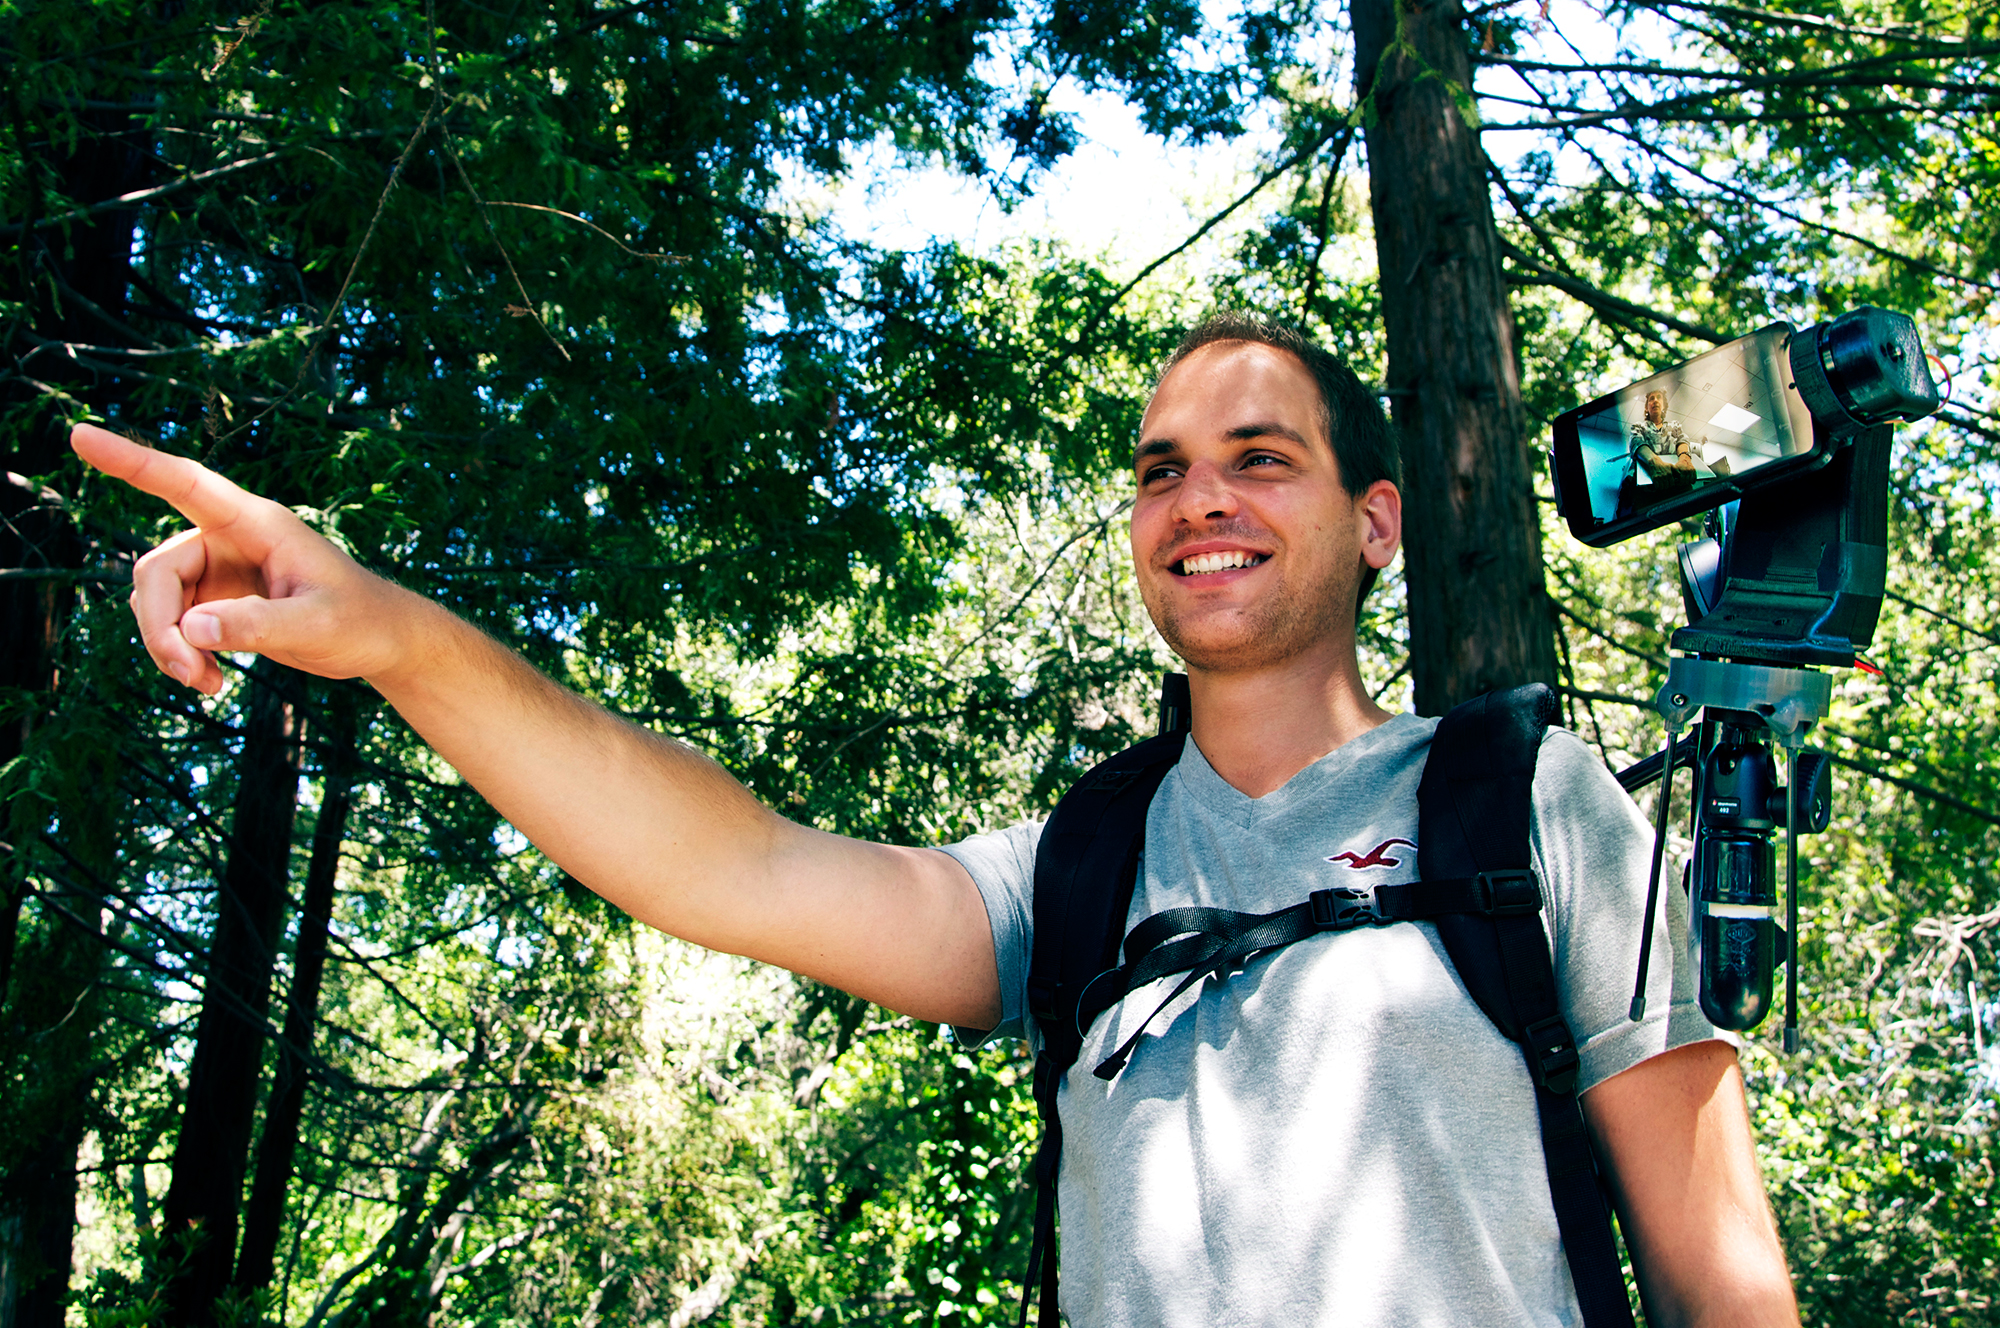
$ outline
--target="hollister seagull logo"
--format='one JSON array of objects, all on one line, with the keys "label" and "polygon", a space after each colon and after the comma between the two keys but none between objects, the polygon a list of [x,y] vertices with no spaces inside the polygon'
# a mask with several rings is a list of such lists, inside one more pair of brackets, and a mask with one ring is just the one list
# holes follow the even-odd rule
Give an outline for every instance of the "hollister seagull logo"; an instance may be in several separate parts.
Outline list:
[{"label": "hollister seagull logo", "polygon": [[1351,870],[1362,870],[1375,867],[1395,867],[1401,865],[1401,859],[1384,855],[1393,847],[1399,845],[1415,848],[1415,843],[1406,839],[1392,838],[1376,846],[1363,855],[1358,855],[1352,851],[1343,851],[1324,859],[1330,862],[1346,862]]}]

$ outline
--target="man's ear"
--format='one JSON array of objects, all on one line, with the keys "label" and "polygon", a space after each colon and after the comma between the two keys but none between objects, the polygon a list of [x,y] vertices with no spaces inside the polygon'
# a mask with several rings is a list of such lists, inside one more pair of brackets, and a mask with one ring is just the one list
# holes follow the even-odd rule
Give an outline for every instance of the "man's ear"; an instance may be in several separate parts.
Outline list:
[{"label": "man's ear", "polygon": [[1379,570],[1387,567],[1400,547],[1402,522],[1401,491],[1389,480],[1378,480],[1355,500],[1355,514],[1359,528],[1362,559],[1370,567]]}]

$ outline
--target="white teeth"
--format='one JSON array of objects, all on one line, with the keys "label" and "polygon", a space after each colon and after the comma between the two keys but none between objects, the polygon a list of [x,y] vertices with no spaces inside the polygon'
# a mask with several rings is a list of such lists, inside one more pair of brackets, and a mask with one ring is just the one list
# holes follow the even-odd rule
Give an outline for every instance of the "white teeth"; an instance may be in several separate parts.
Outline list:
[{"label": "white teeth", "polygon": [[1192,556],[1181,561],[1180,568],[1183,575],[1196,575],[1256,565],[1264,560],[1264,556],[1241,550],[1228,550]]}]

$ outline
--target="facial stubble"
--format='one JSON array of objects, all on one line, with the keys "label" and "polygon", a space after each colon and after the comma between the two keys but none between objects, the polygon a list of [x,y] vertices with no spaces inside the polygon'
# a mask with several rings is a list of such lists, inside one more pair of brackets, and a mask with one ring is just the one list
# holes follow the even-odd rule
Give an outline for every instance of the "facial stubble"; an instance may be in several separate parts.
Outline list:
[{"label": "facial stubble", "polygon": [[[1183,615],[1172,597],[1147,593],[1143,595],[1154,624],[1171,649],[1192,671],[1226,673],[1269,667],[1287,661],[1322,644],[1353,636],[1361,567],[1358,556],[1350,563],[1335,563],[1319,587],[1296,587],[1285,581],[1231,615],[1229,629],[1217,632],[1214,613],[1197,611]],[[1157,584],[1164,585],[1177,576],[1169,567],[1159,568]]]}]

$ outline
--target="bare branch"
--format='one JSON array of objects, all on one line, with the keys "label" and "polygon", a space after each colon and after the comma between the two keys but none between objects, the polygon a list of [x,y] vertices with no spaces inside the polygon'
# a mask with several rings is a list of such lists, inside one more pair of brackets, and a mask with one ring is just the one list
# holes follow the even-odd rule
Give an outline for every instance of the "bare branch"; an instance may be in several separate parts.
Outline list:
[{"label": "bare branch", "polygon": [[[1992,825],[2000,826],[2000,815],[1933,787],[1894,774],[1875,766],[1838,753],[1828,753],[1832,761],[1875,779],[1903,789]],[[1821,730],[1850,743],[1855,741],[1847,735],[1831,729]]]},{"label": "bare branch", "polygon": [[1954,39],[1906,27],[1876,27],[1843,23],[1816,15],[1793,12],[1781,12],[1730,4],[1701,3],[1696,0],[1666,0],[1665,3],[1642,3],[1642,7],[1662,13],[1672,10],[1687,10],[1727,19],[1745,19],[1777,25],[1883,39],[1907,40],[1920,35],[1926,40],[1938,45],[1954,43]]},{"label": "bare branch", "polygon": [[[1937,50],[1920,50],[1880,54],[1842,64],[1779,74],[1758,75],[1722,70],[1642,64],[1563,63],[1529,60],[1497,53],[1475,53],[1474,62],[1515,69],[1568,74],[1625,74],[1647,77],[1708,80],[1731,83],[1746,91],[1778,86],[1816,86],[1851,84],[1853,75],[1884,65],[1943,59],[1969,59],[2000,53],[2000,42]],[[1910,85],[1969,92],[1972,88],[1962,81],[1918,80]],[[1877,76],[1873,86],[1902,85],[1903,80]]]},{"label": "bare branch", "polygon": [[1885,597],[1941,620],[1965,632],[1983,639],[1995,645],[2000,645],[2000,637],[1991,632],[1974,626],[1950,614],[1893,591],[1884,591]]},{"label": "bare branch", "polygon": [[1678,158],[1656,143],[1646,141],[1630,129],[1609,129],[1611,133],[1630,142],[1642,152],[1668,163],[1707,186],[1804,227],[1841,238],[1876,254],[1920,271],[1965,285],[1985,290],[2000,291],[2000,285],[1955,272],[1911,255],[1905,254],[1830,223],[1820,222],[1772,202],[1752,190],[1715,178]]},{"label": "bare branch", "polygon": [[19,223],[0,227],[0,236],[16,236],[31,230],[40,230],[78,220],[101,213],[146,203],[189,187],[248,170],[283,156],[286,150],[281,148],[255,157],[232,163],[148,189],[135,191],[38,221],[29,226]]},{"label": "bare branch", "polygon": [[1075,340],[1077,346],[1085,343],[1105,316],[1148,276],[1191,247],[1252,199],[1272,182],[1304,161],[1337,136],[1342,138],[1341,156],[1354,132],[1352,124],[1343,123],[1320,136],[1269,170],[1241,195],[1207,220],[1180,244],[1151,262],[1100,306]]},{"label": "bare branch", "polygon": [[1955,427],[1980,436],[1994,442],[2000,442],[2000,430],[1976,422],[1962,411],[1946,408],[1938,412],[1939,417]]},{"label": "bare branch", "polygon": [[[481,218],[500,253],[522,301],[520,311],[532,316],[546,337],[566,362],[572,358],[567,350],[549,327],[527,292],[508,250],[495,228],[486,202],[470,180],[448,128],[444,128],[443,136],[446,148],[461,181],[479,209]],[[509,312],[516,311],[511,306]]]},{"label": "bare branch", "polygon": [[1729,336],[1700,324],[1692,323],[1604,292],[1577,278],[1551,269],[1503,239],[1502,252],[1516,267],[1507,274],[1510,281],[1520,284],[1548,286],[1562,291],[1583,303],[1615,316],[1660,324],[1686,336],[1720,345],[1732,340]]},{"label": "bare branch", "polygon": [[549,213],[584,225],[595,231],[635,258],[672,264],[685,264],[688,260],[688,255],[669,253],[649,253],[636,250],[608,230],[577,214],[549,206],[519,202],[499,200],[481,200],[481,207],[505,207]]}]

